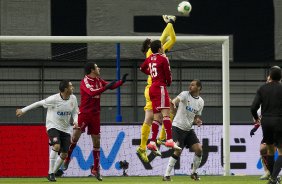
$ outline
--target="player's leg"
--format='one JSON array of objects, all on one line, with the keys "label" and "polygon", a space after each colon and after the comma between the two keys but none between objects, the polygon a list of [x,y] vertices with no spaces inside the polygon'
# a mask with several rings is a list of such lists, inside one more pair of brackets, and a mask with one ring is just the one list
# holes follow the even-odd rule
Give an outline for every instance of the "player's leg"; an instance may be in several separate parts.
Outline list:
[{"label": "player's leg", "polygon": [[61,141],[60,148],[60,152],[61,152],[59,156],[60,157],[57,157],[54,168],[54,173],[56,173],[62,165],[65,159],[67,158],[68,154],[68,150],[70,146],[71,143],[70,140],[71,137],[70,134],[60,131],[59,130],[60,134],[60,143]]},{"label": "player's leg", "polygon": [[[278,157],[275,162],[274,164],[273,171],[271,174],[270,181],[268,182],[274,182],[270,184],[276,183],[274,184],[279,183],[280,183],[280,178],[277,178],[281,170],[282,166],[282,131],[275,131],[274,135],[274,139],[275,143],[277,146],[278,153]],[[281,121],[281,119],[280,118],[279,125]],[[282,127],[278,127],[281,128],[282,130]]]},{"label": "player's leg", "polygon": [[161,112],[163,119],[163,124],[165,129],[166,135],[166,140],[167,140],[165,144],[166,147],[177,149],[181,150],[181,149],[172,139],[172,124],[169,116],[170,114],[170,100],[167,89],[161,86],[160,89],[159,98],[160,100],[158,106],[161,111]]},{"label": "player's leg", "polygon": [[58,152],[60,151],[60,142],[59,133],[57,129],[51,128],[53,129],[49,129],[47,133],[50,141],[50,145],[52,146],[49,156],[49,166],[48,175],[47,179],[50,181],[56,181],[54,168],[55,166],[56,160],[58,156]]},{"label": "player's leg", "polygon": [[191,179],[196,180],[200,180],[200,179],[197,173],[197,169],[199,168],[202,158],[203,150],[202,151],[202,146],[199,141],[199,140],[196,135],[193,129],[191,130],[190,130],[187,136],[186,143],[187,141],[187,147],[188,147],[194,152],[193,165],[191,173]]},{"label": "player's leg", "polygon": [[[161,117],[160,119],[161,114],[160,112],[154,111],[154,119],[152,125],[152,136],[150,141],[148,145],[147,146],[148,149],[154,152],[155,152],[155,154],[159,156],[162,154],[159,151],[157,146],[156,143],[157,138],[159,130],[159,126],[161,125],[160,120],[161,122]],[[153,109],[154,107],[154,101],[153,103]]]},{"label": "player's leg", "polygon": [[93,156],[94,164],[92,168],[91,169],[91,174],[95,176],[99,181],[102,181],[102,177],[100,174],[100,113],[94,113],[92,117],[91,123],[89,123],[88,128],[88,135],[91,135],[91,137],[93,145]]},{"label": "player's leg", "polygon": [[144,94],[146,100],[146,104],[144,108],[145,114],[145,118],[143,124],[141,128],[141,140],[140,145],[137,149],[137,153],[144,162],[149,162],[146,151],[146,147],[150,132],[153,119],[152,103],[149,96],[149,89],[150,88],[146,87]]},{"label": "player's leg", "polygon": [[75,148],[80,137],[82,133],[83,132],[85,131],[85,127],[81,127],[79,128],[74,128],[73,131],[71,138],[71,143],[68,149],[67,156],[62,165],[62,170],[64,171],[68,169],[69,164],[71,160],[71,156],[73,151]]},{"label": "player's leg", "polygon": [[260,180],[267,180],[269,178],[270,174],[270,173],[267,167],[267,149],[266,144],[262,141],[260,145],[260,149],[261,161],[262,164],[264,169],[264,173],[260,178]]},{"label": "player's leg", "polygon": [[[160,145],[164,145],[166,141],[166,134],[164,126],[164,124],[162,124],[162,127],[159,138],[157,140],[157,144]],[[174,106],[173,108],[173,104],[170,103],[170,118],[171,122],[173,121],[175,114],[174,110],[173,111]]]},{"label": "player's leg", "polygon": [[173,25],[176,19],[176,17],[171,15],[163,15],[163,18],[164,20],[167,24],[161,35],[160,40],[163,45],[164,50],[165,52],[171,50],[176,41],[176,35],[174,30]]},{"label": "player's leg", "polygon": [[274,155],[275,151],[273,151],[274,143],[274,133],[272,125],[273,120],[266,117],[265,117],[261,119],[263,120],[262,121],[261,125],[262,125],[263,138],[266,144],[267,148],[267,164],[266,164],[270,173],[271,174],[272,174],[274,163]]},{"label": "player's leg", "polygon": [[[182,150],[175,150],[171,157],[170,156],[169,160],[163,179],[163,181],[171,181],[171,177],[170,177],[172,169],[173,169],[175,165],[181,154]],[[185,145],[184,141],[186,136],[186,132],[174,126],[172,128],[172,133],[173,141],[179,143],[179,147],[183,149],[185,146]]]}]

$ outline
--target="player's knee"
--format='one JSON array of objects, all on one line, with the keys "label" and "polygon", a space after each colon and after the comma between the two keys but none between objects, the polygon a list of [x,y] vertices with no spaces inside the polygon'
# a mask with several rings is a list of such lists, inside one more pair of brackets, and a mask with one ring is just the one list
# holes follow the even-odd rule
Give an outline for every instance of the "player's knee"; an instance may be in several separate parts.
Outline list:
[{"label": "player's knee", "polygon": [[57,152],[61,151],[60,150],[60,144],[54,144],[52,149]]},{"label": "player's knee", "polygon": [[73,144],[77,144],[78,140],[77,138],[73,137],[72,136],[71,143]]},{"label": "player's knee", "polygon": [[266,155],[267,153],[267,148],[265,147],[261,147],[260,152],[261,155]]},{"label": "player's knee", "polygon": [[61,153],[60,156],[63,160],[67,158],[68,154],[69,153]]},{"label": "player's knee", "polygon": [[198,156],[202,156],[203,152],[202,146],[200,144],[196,147],[195,152],[195,154]]},{"label": "player's knee", "polygon": [[149,126],[151,126],[153,121],[153,118],[145,118],[144,124],[145,123]]}]

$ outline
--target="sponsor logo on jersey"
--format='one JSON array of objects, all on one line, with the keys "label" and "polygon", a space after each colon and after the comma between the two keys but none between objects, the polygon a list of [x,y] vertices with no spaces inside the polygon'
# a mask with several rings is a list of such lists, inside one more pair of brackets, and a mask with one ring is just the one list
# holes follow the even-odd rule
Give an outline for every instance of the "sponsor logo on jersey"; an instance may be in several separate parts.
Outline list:
[{"label": "sponsor logo on jersey", "polygon": [[63,112],[59,111],[58,110],[57,115],[62,116],[67,116],[71,115],[71,112],[67,111]]},{"label": "sponsor logo on jersey", "polygon": [[186,110],[195,114],[197,114],[198,110],[197,110],[190,106],[186,106]]}]

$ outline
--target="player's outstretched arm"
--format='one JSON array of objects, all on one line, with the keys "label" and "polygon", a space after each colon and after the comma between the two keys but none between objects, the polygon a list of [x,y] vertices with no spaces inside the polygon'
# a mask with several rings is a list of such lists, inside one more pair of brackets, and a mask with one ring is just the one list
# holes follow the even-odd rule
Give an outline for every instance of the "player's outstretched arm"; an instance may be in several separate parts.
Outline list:
[{"label": "player's outstretched arm", "polygon": [[20,117],[28,111],[30,110],[44,105],[45,100],[41,100],[41,101],[36,102],[21,109],[17,109],[16,112],[16,116],[19,117]]}]

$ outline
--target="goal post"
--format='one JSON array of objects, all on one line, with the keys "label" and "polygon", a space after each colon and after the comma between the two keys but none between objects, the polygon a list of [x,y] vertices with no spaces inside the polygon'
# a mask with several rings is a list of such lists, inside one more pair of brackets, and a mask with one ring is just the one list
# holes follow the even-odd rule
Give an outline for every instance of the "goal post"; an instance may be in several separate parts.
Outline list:
[{"label": "goal post", "polygon": [[[229,69],[229,36],[177,36],[177,40],[176,44],[180,43],[184,44],[195,43],[213,43],[222,44],[222,89],[223,127],[223,161],[224,169],[223,174],[226,176],[230,175],[230,142],[229,138],[230,132],[230,92]],[[127,43],[142,43],[148,36],[0,36],[0,44],[3,43],[120,43],[118,44]],[[159,39],[159,36],[150,36],[151,39]],[[117,59],[118,65],[119,67],[119,59]],[[118,54],[118,48],[117,50],[117,56]]]}]

